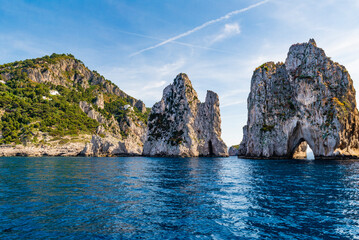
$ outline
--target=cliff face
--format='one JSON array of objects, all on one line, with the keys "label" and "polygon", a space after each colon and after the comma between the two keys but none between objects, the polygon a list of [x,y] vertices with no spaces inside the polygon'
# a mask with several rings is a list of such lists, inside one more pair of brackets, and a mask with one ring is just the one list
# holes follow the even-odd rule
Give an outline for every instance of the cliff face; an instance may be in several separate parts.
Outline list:
[{"label": "cliff face", "polygon": [[243,139],[239,149],[239,155],[254,158],[291,158],[295,155],[303,156],[307,143],[311,148],[316,158],[359,157],[358,126],[358,111],[356,105],[355,92],[352,79],[344,66],[334,62],[326,56],[323,50],[317,47],[315,42],[312,38],[308,43],[298,44],[291,46],[285,63],[276,63],[270,62],[262,65],[254,71],[251,83],[251,89],[248,99],[248,121],[243,130]]},{"label": "cliff face", "polygon": [[[0,66],[0,142],[1,150],[0,155],[76,155],[80,154],[94,156],[131,155],[141,155],[146,135],[148,110],[142,101],[129,96],[112,83],[96,72],[90,70],[80,61],[76,59],[71,55],[59,54],[44,57],[6,64]],[[67,146],[73,146],[71,151]]]},{"label": "cliff face", "polygon": [[197,94],[186,74],[181,73],[175,78],[173,83],[164,89],[162,99],[152,107],[148,122],[148,137],[144,145],[144,155],[157,156],[180,156],[184,157],[203,156],[228,156],[227,148],[221,138],[221,124],[218,95],[208,90],[205,102],[201,103],[198,99]]},{"label": "cliff face", "polygon": [[[86,102],[80,102],[80,107],[88,116],[101,124],[97,128],[96,133],[92,137],[91,142],[87,143],[79,155],[92,156],[104,156],[127,155],[142,155],[143,146],[146,136],[146,124],[141,121],[136,121],[129,115],[124,116],[121,122],[116,121],[115,117],[111,115],[111,118],[107,119],[100,113],[95,110],[92,105]],[[127,133],[126,137],[121,133]]]},{"label": "cliff face", "polygon": [[107,80],[95,71],[90,70],[79,60],[70,55],[61,55],[53,54],[57,57],[47,57],[6,64],[0,69],[2,78],[5,82],[12,79],[17,75],[16,71],[20,71],[21,73],[26,75],[29,80],[38,83],[64,86],[70,89],[80,86],[84,89],[88,89],[92,86],[98,86],[101,88],[98,92],[101,98],[101,93],[116,95],[120,97],[128,99],[129,103],[133,106],[137,105],[140,109],[142,111],[143,104],[141,100],[138,100],[128,95],[120,89],[114,84]]},{"label": "cliff face", "polygon": [[239,152],[239,145],[233,145],[235,146],[231,146],[228,151],[229,156],[238,156]]}]

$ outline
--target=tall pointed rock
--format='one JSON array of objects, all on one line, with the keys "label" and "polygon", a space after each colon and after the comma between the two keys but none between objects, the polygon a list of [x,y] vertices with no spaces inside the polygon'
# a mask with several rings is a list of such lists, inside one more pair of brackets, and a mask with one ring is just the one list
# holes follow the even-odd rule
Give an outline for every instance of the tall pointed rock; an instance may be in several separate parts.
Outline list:
[{"label": "tall pointed rock", "polygon": [[186,74],[180,73],[174,80],[173,84],[171,84],[164,89],[162,99],[154,105],[151,111],[148,122],[148,136],[144,146],[144,155],[155,156],[180,156],[184,157],[207,156],[228,156],[227,148],[221,137],[221,122],[218,95],[211,91],[207,92],[206,100],[203,104],[198,100],[198,96]]}]

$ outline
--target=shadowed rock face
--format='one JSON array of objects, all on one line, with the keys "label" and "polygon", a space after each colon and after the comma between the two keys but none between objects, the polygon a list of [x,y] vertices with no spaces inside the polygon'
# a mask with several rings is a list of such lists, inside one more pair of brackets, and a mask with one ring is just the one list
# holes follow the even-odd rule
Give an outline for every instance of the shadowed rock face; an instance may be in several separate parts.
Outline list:
[{"label": "shadowed rock face", "polygon": [[181,73],[175,78],[173,83],[164,89],[162,100],[154,105],[151,111],[148,122],[148,137],[144,147],[143,155],[158,156],[180,156],[184,157],[203,156],[228,156],[227,148],[221,138],[221,124],[218,95],[211,91],[207,91],[206,101],[202,104],[198,99],[197,94],[186,74]]},{"label": "shadowed rock face", "polygon": [[315,42],[312,38],[308,43],[298,44],[291,46],[285,63],[276,63],[270,62],[262,65],[254,71],[251,83],[251,91],[248,98],[248,121],[243,130],[243,139],[239,149],[239,155],[254,158],[290,158],[303,152],[304,147],[302,143],[307,142],[315,155],[316,159],[325,158],[323,159],[350,157],[359,157],[358,130],[358,111],[356,107],[355,91],[353,86],[353,82],[344,66],[334,62],[326,56],[323,50],[317,47]]}]

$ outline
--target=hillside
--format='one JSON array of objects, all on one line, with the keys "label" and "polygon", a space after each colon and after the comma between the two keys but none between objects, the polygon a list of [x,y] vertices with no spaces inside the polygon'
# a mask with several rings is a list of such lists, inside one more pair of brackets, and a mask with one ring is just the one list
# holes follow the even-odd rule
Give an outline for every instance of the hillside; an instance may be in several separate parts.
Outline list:
[{"label": "hillside", "polygon": [[[141,154],[149,111],[142,102],[126,94],[115,85],[96,72],[88,69],[81,61],[76,59],[71,54],[53,54],[41,58],[31,59],[0,65],[0,143],[3,155],[9,155],[7,146],[20,145],[23,151],[16,151],[12,154],[23,155],[74,155],[65,151],[52,154],[56,149],[67,149],[69,143],[78,145],[76,149],[84,148],[87,142],[87,150],[81,154],[88,155],[101,155],[101,150],[94,147],[96,137],[116,149],[118,154]],[[130,150],[129,146],[134,144],[140,147]],[[37,154],[37,148],[41,148],[43,152]],[[33,153],[26,149],[31,147]],[[92,138],[91,146],[88,145]]]}]

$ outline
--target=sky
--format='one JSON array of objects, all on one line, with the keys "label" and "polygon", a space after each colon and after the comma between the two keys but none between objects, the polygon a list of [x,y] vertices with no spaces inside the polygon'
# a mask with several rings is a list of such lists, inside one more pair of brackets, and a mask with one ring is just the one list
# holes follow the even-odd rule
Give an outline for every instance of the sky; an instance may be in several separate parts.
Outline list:
[{"label": "sky", "polygon": [[85,63],[91,70],[95,70],[114,83],[131,96],[143,100],[148,108],[161,99],[163,89],[170,84],[178,73],[187,73],[202,102],[208,89],[219,94],[222,123],[222,137],[228,146],[239,143],[242,139],[242,127],[247,123],[247,101],[253,69],[268,61],[284,62],[289,48],[292,44],[306,42],[311,38],[315,39],[318,46],[324,49],[327,55],[347,68],[354,82],[355,89],[359,89],[359,0],[229,0],[99,0],[18,0],[14,1],[0,0],[0,64],[58,53],[70,53]]}]

